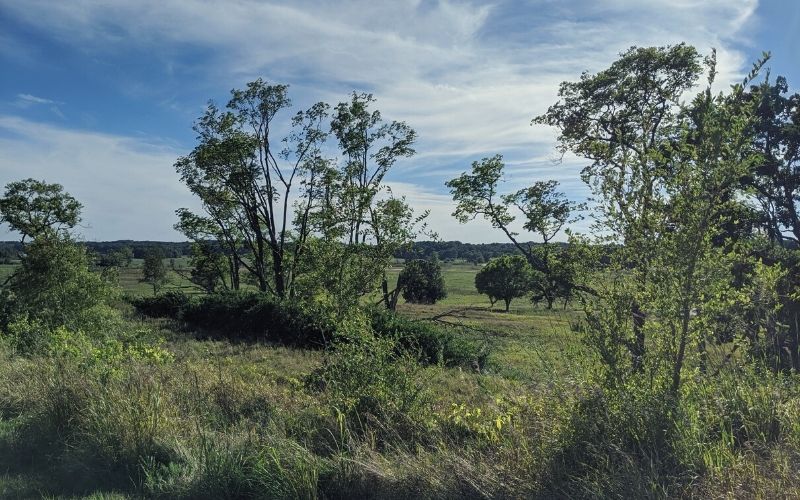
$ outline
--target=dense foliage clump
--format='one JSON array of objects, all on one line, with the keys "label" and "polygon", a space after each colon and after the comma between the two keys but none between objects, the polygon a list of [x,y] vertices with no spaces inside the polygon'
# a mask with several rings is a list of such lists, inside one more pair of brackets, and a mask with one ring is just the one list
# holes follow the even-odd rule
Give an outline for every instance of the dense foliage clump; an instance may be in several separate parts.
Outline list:
[{"label": "dense foliage clump", "polygon": [[398,279],[397,286],[405,300],[412,303],[433,304],[447,296],[441,265],[438,260],[424,260],[418,259],[407,262],[400,273]]}]

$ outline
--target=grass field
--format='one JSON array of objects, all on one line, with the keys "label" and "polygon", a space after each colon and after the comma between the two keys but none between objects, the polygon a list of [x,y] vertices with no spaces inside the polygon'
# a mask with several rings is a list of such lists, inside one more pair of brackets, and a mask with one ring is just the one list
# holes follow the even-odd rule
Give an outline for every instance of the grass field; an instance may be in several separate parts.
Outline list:
[{"label": "grass field", "polygon": [[[0,498],[481,498],[653,497],[756,498],[800,496],[795,474],[800,459],[793,444],[771,444],[757,453],[689,438],[703,464],[680,470],[698,474],[689,480],[659,477],[657,464],[636,462],[639,457],[614,440],[609,447],[587,450],[585,443],[604,446],[603,427],[595,427],[596,419],[609,418],[606,407],[584,415],[580,405],[595,395],[588,376],[596,371],[591,357],[572,327],[582,314],[572,307],[548,310],[519,298],[508,313],[489,307],[489,300],[474,290],[475,265],[445,263],[443,271],[449,296],[435,305],[399,304],[399,312],[415,320],[447,323],[459,327],[459,334],[485,346],[490,352],[486,366],[408,365],[397,371],[366,352],[350,355],[241,342],[200,340],[166,320],[128,319],[128,327],[160,333],[169,362],[153,362],[118,356],[110,365],[76,364],[67,359],[15,356],[0,344]],[[693,427],[710,436],[726,422],[717,420],[719,401],[743,405],[738,414],[758,430],[774,421],[783,429],[792,429],[800,408],[780,380],[751,400],[740,398],[743,381],[735,378],[728,386],[736,397],[709,393],[698,400],[698,412],[710,421]],[[415,418],[412,406],[391,417],[384,412],[377,424],[361,421],[362,413],[348,413],[348,404],[366,404],[367,410],[383,398],[384,409],[424,393],[426,411]],[[141,261],[118,273],[125,294],[150,295],[153,290],[140,281]],[[333,362],[333,385],[319,384],[313,376]],[[187,289],[185,280],[174,274],[167,288]],[[411,393],[403,391],[405,376],[416,381]],[[337,396],[335,384],[346,384],[346,392]],[[175,266],[185,270],[186,260],[176,260]],[[389,272],[395,279],[400,269],[394,266]],[[365,390],[360,400],[349,395]]]}]

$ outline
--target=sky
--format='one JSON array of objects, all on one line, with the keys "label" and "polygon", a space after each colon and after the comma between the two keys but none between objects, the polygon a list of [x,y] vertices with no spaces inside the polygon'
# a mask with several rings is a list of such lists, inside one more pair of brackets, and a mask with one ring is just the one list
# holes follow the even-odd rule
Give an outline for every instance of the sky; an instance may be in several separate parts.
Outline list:
[{"label": "sky", "polygon": [[[28,176],[58,183],[85,205],[79,235],[89,241],[124,239],[178,241],[184,238],[173,229],[176,208],[199,206],[179,180],[172,164],[196,145],[192,126],[211,99],[224,105],[231,91],[256,78],[290,85],[289,94],[298,109],[321,100],[333,104],[347,99],[353,90],[373,93],[385,119],[405,121],[419,133],[415,157],[399,161],[386,179],[396,195],[404,195],[415,209],[431,211],[429,226],[443,239],[478,243],[504,240],[502,235],[480,220],[460,226],[450,215],[454,206],[444,182],[469,169],[471,162],[500,152],[506,158],[508,179],[503,189],[514,190],[537,180],[557,179],[567,196],[580,202],[589,194],[578,175],[585,161],[557,156],[554,130],[529,123],[556,101],[559,82],[607,68],[626,48],[688,42],[705,54],[717,48],[720,86],[739,81],[765,49],[773,54],[768,66],[772,75],[785,75],[794,91],[800,88],[800,0],[547,0],[476,2],[410,0],[378,1],[136,0],[77,0],[58,2],[43,0],[0,0],[0,186]],[[16,238],[0,226],[0,239]]]}]

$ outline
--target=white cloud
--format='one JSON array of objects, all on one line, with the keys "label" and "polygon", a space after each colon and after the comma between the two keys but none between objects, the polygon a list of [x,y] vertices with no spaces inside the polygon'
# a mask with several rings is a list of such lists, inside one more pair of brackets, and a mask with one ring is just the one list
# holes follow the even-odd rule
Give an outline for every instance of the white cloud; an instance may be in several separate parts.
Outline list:
[{"label": "white cloud", "polygon": [[[61,184],[84,205],[83,226],[78,231],[90,239],[158,239],[175,240],[181,237],[171,228],[175,221],[174,210],[180,206],[193,206],[194,202],[188,192],[180,184],[172,166],[179,152],[169,147],[138,139],[62,128],[29,121],[17,117],[0,115],[0,187],[13,180],[31,177]],[[0,236],[8,228],[1,227]]]},{"label": "white cloud", "polygon": [[54,104],[55,101],[48,99],[40,97],[35,96],[30,94],[17,94],[18,103],[23,104]]},{"label": "white cloud", "polygon": [[[740,79],[749,64],[743,52],[758,0],[593,0],[517,2],[498,0],[493,3],[413,0],[381,2],[367,0],[268,2],[252,0],[209,2],[202,0],[140,1],[78,0],[70,2],[0,0],[0,6],[22,21],[42,29],[63,43],[71,44],[92,55],[112,56],[133,47],[161,59],[171,73],[185,70],[202,77],[181,82],[188,87],[230,88],[258,76],[292,84],[302,100],[340,101],[353,88],[374,92],[385,117],[405,120],[419,132],[418,156],[398,164],[390,180],[402,183],[432,204],[431,194],[446,196],[443,181],[468,168],[471,160],[504,152],[515,185],[542,178],[559,178],[572,196],[586,195],[577,178],[582,163],[574,158],[560,165],[554,164],[554,132],[543,126],[530,127],[530,119],[556,100],[558,82],[606,67],[622,51],[631,46],[663,45],[685,41],[707,54],[714,46],[718,51],[719,85]],[[500,239],[496,233],[459,228],[443,209],[435,214],[442,234],[454,227],[468,241]],[[192,64],[181,57],[185,50],[193,51]],[[191,108],[201,103],[183,103],[178,104]],[[130,82],[131,89],[147,82]]]}]

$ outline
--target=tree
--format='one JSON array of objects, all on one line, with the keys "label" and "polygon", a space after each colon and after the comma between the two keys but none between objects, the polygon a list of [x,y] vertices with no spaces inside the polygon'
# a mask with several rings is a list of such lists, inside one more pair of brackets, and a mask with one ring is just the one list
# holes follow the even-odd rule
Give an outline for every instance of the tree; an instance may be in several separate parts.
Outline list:
[{"label": "tree", "polygon": [[489,296],[492,306],[498,300],[503,300],[505,305],[505,312],[509,311],[511,301],[515,298],[523,296],[531,292],[534,279],[534,271],[524,257],[519,255],[507,255],[492,259],[478,271],[475,277],[475,285],[478,292]]},{"label": "tree", "polygon": [[337,104],[331,123],[331,129],[338,141],[340,147],[346,158],[343,174],[344,185],[343,201],[351,215],[349,222],[349,242],[357,244],[366,240],[367,236],[362,229],[373,205],[373,201],[381,190],[383,178],[400,157],[411,157],[415,152],[412,146],[416,139],[416,132],[405,123],[395,121],[384,123],[380,111],[370,111],[370,105],[376,101],[373,95],[353,92],[351,100]]},{"label": "tree", "polygon": [[[504,165],[501,154],[472,163],[472,171],[447,182],[457,206],[453,214],[463,224],[481,215],[495,227],[501,230],[525,258],[531,267],[542,276],[534,282],[534,292],[541,298],[546,299],[550,308],[563,290],[588,289],[585,285],[563,281],[572,278],[575,274],[563,273],[563,269],[574,265],[563,260],[570,254],[563,254],[560,259],[555,256],[559,253],[551,243],[566,224],[578,220],[572,213],[584,209],[584,205],[571,202],[558,189],[558,181],[537,181],[527,188],[504,195],[498,192],[503,176]],[[520,240],[511,226],[518,218],[522,219],[524,229],[538,235],[541,239],[540,244],[526,243]]]},{"label": "tree", "polygon": [[[335,302],[342,312],[378,285],[394,252],[412,240],[426,214],[417,217],[403,199],[394,197],[382,179],[399,158],[413,154],[414,130],[401,122],[384,122],[379,112],[369,109],[375,100],[371,95],[354,93],[351,101],[337,105],[329,126],[345,157],[343,165],[322,156],[327,138],[328,105],[321,102],[295,114],[288,125],[273,120],[291,106],[286,85],[267,85],[260,79],[248,84],[245,90],[233,90],[225,112],[211,104],[197,124],[198,144],[190,154],[179,159],[175,166],[185,184],[202,201],[202,216],[180,208],[177,228],[195,242],[214,240],[229,263],[232,289],[239,289],[239,269],[262,291],[283,299],[299,297]],[[290,129],[282,141],[276,140],[275,130]]]},{"label": "tree", "polygon": [[407,262],[398,277],[397,289],[402,290],[402,296],[408,303],[433,304],[447,295],[444,279],[442,274],[441,265],[438,260],[426,260],[418,259]]},{"label": "tree", "polygon": [[757,107],[754,128],[755,137],[753,145],[762,157],[753,170],[745,179],[762,208],[767,233],[770,239],[782,245],[788,240],[796,245],[800,243],[800,152],[800,93],[788,95],[788,85],[785,77],[778,77],[773,85],[767,77],[761,85],[752,87],[748,97]]},{"label": "tree", "polygon": [[125,267],[129,266],[133,259],[133,249],[129,246],[125,246],[117,250],[113,250],[98,258],[98,265],[102,267]]},{"label": "tree", "polygon": [[190,262],[191,268],[189,278],[192,283],[198,286],[207,293],[214,293],[220,286],[228,290],[228,286],[225,278],[227,265],[224,257],[217,247],[211,242],[203,241],[205,242],[197,242],[192,245],[192,254]]},{"label": "tree", "polygon": [[[619,238],[609,240],[619,245],[606,272],[607,282],[595,300],[587,302],[585,330],[588,341],[602,355],[611,384],[621,384],[629,374],[647,372],[643,382],[675,399],[678,395],[684,369],[690,356],[701,366],[704,362],[706,337],[714,328],[714,310],[735,295],[730,277],[741,260],[734,245],[720,238],[737,204],[738,183],[755,161],[751,145],[754,107],[742,98],[744,86],[755,77],[764,60],[758,62],[743,84],[734,86],[728,94],[713,95],[710,89],[716,73],[714,55],[705,59],[709,85],[689,103],[682,102],[682,95],[696,84],[703,66],[695,49],[684,45],[658,48],[634,48],[622,54],[610,68],[595,75],[584,74],[579,82],[561,84],[560,101],[535,121],[558,126],[560,149],[593,160],[582,175],[595,192],[601,231]],[[627,364],[621,350],[629,353]]]},{"label": "tree", "polygon": [[167,281],[167,270],[163,261],[164,255],[160,248],[154,247],[149,250],[145,256],[142,271],[142,276],[141,281],[148,283],[152,286],[154,295],[156,295],[160,289]]},{"label": "tree", "polygon": [[777,361],[776,366],[800,370],[800,301],[794,291],[798,286],[798,262],[800,254],[797,250],[800,239],[800,165],[800,93],[790,94],[786,78],[780,76],[771,84],[768,74],[761,84],[752,86],[746,98],[757,106],[753,126],[754,138],[753,147],[762,157],[754,164],[751,172],[743,178],[745,190],[755,202],[757,216],[750,219],[762,229],[771,245],[758,250],[759,257],[766,261],[773,262],[788,271],[780,284],[781,308],[775,319],[786,328],[769,330],[760,339],[757,331],[750,335],[753,348]]},{"label": "tree", "polygon": [[307,200],[315,194],[320,171],[328,165],[321,157],[320,148],[327,136],[322,127],[327,115],[328,106],[323,103],[314,104],[308,110],[297,112],[291,120],[291,132],[277,144],[273,135],[273,121],[278,114],[291,106],[286,85],[270,85],[259,79],[249,83],[244,90],[232,90],[226,113],[211,104],[196,125],[199,143],[190,155],[180,158],[175,166],[183,181],[201,200],[207,217],[196,216],[184,209],[179,212],[182,222],[180,228],[192,233],[212,234],[230,254],[232,270],[242,266],[252,275],[260,291],[268,291],[281,298],[292,295],[294,274],[310,233],[307,222],[312,203],[303,203],[300,223],[292,232],[291,199],[298,184],[306,188],[300,194],[300,200]]},{"label": "tree", "polygon": [[[582,170],[582,178],[592,190],[597,202],[596,209],[608,234],[614,236],[622,251],[617,253],[622,266],[633,270],[640,284],[647,282],[648,264],[656,249],[657,228],[664,205],[665,184],[671,177],[671,161],[663,153],[673,142],[678,125],[683,95],[694,86],[703,70],[700,56],[693,47],[682,44],[666,47],[632,48],[625,52],[607,69],[592,75],[585,72],[577,82],[563,82],[559,89],[559,101],[548,108],[546,113],[534,119],[533,123],[554,126],[559,130],[558,145],[561,154],[569,152],[592,162]],[[630,344],[632,359],[641,360],[646,347],[644,327],[645,316],[638,301],[631,301],[631,313],[635,339]]]},{"label": "tree", "polygon": [[62,325],[72,329],[82,329],[90,326],[92,310],[97,306],[109,302],[118,294],[118,288],[108,275],[92,272],[90,268],[90,260],[84,246],[76,244],[64,234],[50,233],[43,233],[27,245],[19,267],[10,278],[9,287],[11,293],[14,312],[43,323],[47,327],[54,328]]},{"label": "tree", "polygon": [[46,233],[66,231],[76,226],[80,221],[80,213],[82,206],[77,200],[63,190],[63,186],[29,178],[24,180],[12,182],[6,185],[6,191],[0,201],[0,223],[7,223],[13,231],[20,233],[22,242],[29,238],[36,238]]},{"label": "tree", "polygon": [[404,122],[384,122],[380,111],[369,109],[376,100],[371,94],[353,92],[349,102],[341,102],[336,106],[331,123],[331,130],[337,140],[346,160],[340,178],[342,184],[340,190],[340,214],[347,214],[345,232],[349,244],[357,245],[369,242],[374,244],[384,263],[381,275],[382,300],[387,308],[394,309],[399,289],[390,292],[388,288],[388,277],[385,272],[389,260],[399,248],[413,240],[415,235],[415,227],[427,217],[427,212],[415,218],[411,209],[403,200],[393,198],[375,203],[377,198],[385,188],[381,181],[399,158],[412,156],[416,153],[412,147],[416,139],[416,132]]}]

